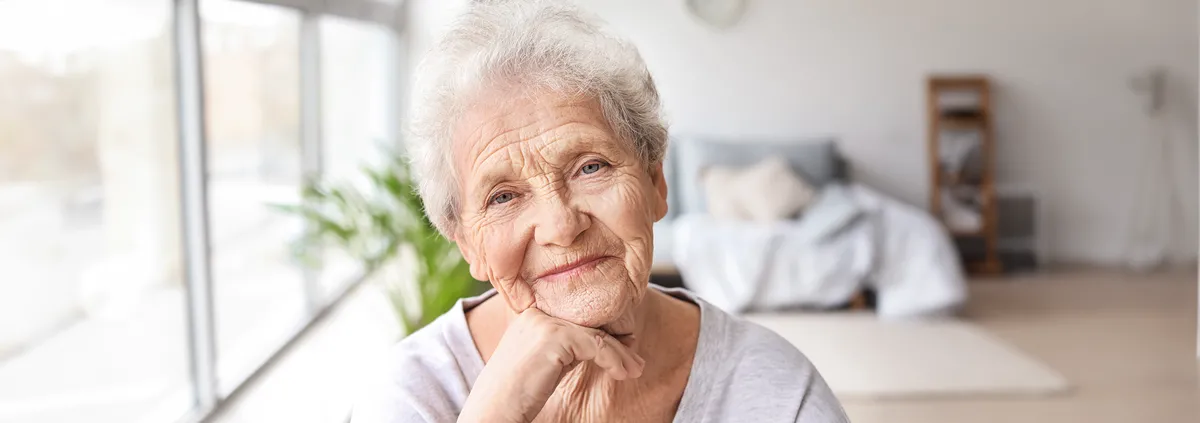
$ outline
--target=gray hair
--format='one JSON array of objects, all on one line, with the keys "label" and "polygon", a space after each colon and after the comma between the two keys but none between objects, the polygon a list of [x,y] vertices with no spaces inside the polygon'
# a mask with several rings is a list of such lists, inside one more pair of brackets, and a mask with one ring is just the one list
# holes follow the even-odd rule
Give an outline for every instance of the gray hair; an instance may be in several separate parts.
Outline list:
[{"label": "gray hair", "polygon": [[586,15],[571,4],[547,0],[476,1],[451,27],[444,37],[427,55],[417,69],[408,143],[409,158],[428,217],[443,235],[451,236],[458,222],[459,205],[456,170],[451,159],[451,134],[457,119],[482,90],[514,83],[531,92],[551,92],[587,96],[598,101],[604,118],[617,137],[631,146],[648,170],[663,161],[668,137],[655,84],[636,48],[627,42],[603,31],[596,19]]}]

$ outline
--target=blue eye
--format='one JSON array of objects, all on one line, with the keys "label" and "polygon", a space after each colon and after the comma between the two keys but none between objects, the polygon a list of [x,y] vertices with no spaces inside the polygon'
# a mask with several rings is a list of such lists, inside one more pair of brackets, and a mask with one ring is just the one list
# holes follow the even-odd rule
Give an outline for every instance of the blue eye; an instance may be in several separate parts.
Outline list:
[{"label": "blue eye", "polygon": [[603,168],[606,164],[598,162],[592,162],[583,166],[580,171],[584,174],[593,174],[597,172]]},{"label": "blue eye", "polygon": [[514,194],[510,192],[501,192],[492,197],[491,203],[496,204],[501,204],[506,203],[510,201],[515,198]]}]

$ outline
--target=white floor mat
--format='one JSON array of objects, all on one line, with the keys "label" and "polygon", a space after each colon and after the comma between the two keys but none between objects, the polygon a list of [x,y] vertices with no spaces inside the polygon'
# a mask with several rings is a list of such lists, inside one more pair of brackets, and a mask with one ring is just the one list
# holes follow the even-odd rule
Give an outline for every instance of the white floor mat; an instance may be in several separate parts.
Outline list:
[{"label": "white floor mat", "polygon": [[834,313],[830,314],[762,314],[745,316],[750,320],[774,330],[799,348],[816,366],[836,394],[843,398],[883,398],[979,395],[1042,395],[1061,392],[1069,387],[1062,375],[1030,356],[990,334],[980,327],[964,321],[881,321],[870,313]]}]

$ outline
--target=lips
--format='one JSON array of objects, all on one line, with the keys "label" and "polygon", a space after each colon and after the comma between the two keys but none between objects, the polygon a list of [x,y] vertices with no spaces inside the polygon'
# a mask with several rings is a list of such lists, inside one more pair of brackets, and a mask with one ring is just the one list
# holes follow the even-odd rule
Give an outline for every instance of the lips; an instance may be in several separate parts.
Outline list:
[{"label": "lips", "polygon": [[585,257],[580,259],[551,269],[538,276],[536,280],[559,279],[577,275],[583,273],[592,269],[606,259],[611,258],[610,256],[597,255]]}]

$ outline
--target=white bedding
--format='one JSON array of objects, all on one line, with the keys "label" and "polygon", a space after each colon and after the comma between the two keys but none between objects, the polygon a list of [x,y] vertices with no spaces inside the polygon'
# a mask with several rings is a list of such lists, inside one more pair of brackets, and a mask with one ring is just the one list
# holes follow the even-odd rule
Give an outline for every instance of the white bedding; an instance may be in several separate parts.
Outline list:
[{"label": "white bedding", "polygon": [[942,227],[923,211],[885,196],[861,184],[827,186],[822,196],[800,219],[770,223],[720,221],[706,215],[683,215],[671,223],[671,255],[689,288],[708,301],[730,312],[805,307],[830,307],[846,303],[863,287],[873,287],[877,292],[877,312],[882,319],[941,315],[952,312],[966,299],[965,283],[955,250]]}]

